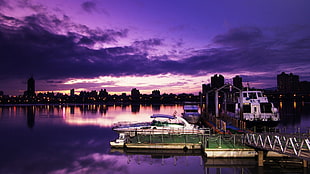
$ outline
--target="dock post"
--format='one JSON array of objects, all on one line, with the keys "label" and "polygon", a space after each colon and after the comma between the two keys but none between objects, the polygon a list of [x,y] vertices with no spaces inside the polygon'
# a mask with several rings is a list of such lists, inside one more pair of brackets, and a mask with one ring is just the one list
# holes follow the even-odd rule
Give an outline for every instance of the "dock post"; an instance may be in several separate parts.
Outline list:
[{"label": "dock post", "polygon": [[258,165],[259,167],[263,167],[263,155],[264,155],[263,151],[259,150],[261,151],[258,151]]},{"label": "dock post", "polygon": [[219,113],[218,100],[218,90],[215,90],[215,115],[217,119],[219,117]]},{"label": "dock post", "polygon": [[208,110],[208,104],[209,106],[208,99],[209,101],[208,96],[208,91],[206,94],[206,101],[204,102],[206,102],[205,106],[206,110],[206,115],[209,120],[209,116],[208,118],[209,115]]},{"label": "dock post", "polygon": [[302,163],[304,168],[307,168],[308,166],[308,161],[307,160],[303,160]]}]

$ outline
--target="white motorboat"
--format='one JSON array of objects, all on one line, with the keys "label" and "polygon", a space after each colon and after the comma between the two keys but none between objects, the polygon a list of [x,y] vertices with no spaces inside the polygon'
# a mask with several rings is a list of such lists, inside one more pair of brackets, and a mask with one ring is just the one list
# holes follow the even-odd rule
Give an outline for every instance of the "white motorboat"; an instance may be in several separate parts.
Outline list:
[{"label": "white motorboat", "polygon": [[135,123],[128,123],[124,122],[118,123],[111,129],[119,133],[125,133],[131,136],[133,136],[137,134],[193,134],[200,133],[204,132],[193,125],[189,124],[186,120],[181,117],[169,115],[161,114],[153,114],[153,115],[149,117],[153,120],[149,122]]},{"label": "white motorboat", "polygon": [[115,140],[110,142],[111,147],[116,148],[123,148],[127,140],[126,134],[124,133],[120,133],[119,136],[119,138]]}]

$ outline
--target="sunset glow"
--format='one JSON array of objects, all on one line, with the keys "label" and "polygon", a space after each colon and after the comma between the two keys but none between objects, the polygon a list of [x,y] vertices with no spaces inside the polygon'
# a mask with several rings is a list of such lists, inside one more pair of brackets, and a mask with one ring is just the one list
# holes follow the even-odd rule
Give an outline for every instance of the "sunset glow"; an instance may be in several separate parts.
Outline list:
[{"label": "sunset glow", "polygon": [[246,3],[242,0],[218,2],[201,0],[189,1],[165,1],[161,0],[151,1],[104,1],[82,0],[70,1],[56,0],[50,1],[28,0],[2,0],[0,4],[0,54],[2,67],[0,71],[0,90],[9,95],[21,95],[26,89],[25,81],[32,75],[36,81],[36,93],[47,91],[51,92],[68,93],[71,88],[77,92],[105,89],[111,94],[130,93],[131,88],[138,88],[142,93],[150,94],[152,90],[159,90],[163,93],[197,93],[201,91],[201,84],[210,83],[210,77],[216,74],[222,74],[228,82],[236,75],[240,75],[245,83],[249,83],[252,87],[263,88],[276,87],[276,76],[282,72],[298,74],[302,80],[309,81],[310,57],[309,43],[310,27],[309,1],[266,1],[256,0]]}]

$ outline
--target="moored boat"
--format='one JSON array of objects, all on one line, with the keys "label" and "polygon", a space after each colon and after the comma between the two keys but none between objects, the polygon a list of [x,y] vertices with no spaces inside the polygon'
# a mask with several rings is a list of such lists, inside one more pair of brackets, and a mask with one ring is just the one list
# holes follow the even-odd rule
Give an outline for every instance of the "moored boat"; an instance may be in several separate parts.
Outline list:
[{"label": "moored boat", "polygon": [[126,134],[124,133],[120,133],[118,139],[114,139],[116,140],[110,142],[110,146],[114,148],[123,148],[127,140]]},{"label": "moored boat", "polygon": [[196,103],[190,102],[185,102],[183,107],[184,111],[184,113],[182,113],[183,118],[189,122],[189,123],[193,124],[197,124],[199,122],[201,114],[199,112],[199,107]]},{"label": "moored boat", "polygon": [[190,134],[203,133],[203,130],[201,130],[187,122],[186,120],[181,117],[169,115],[161,114],[153,114],[153,115],[149,117],[154,120],[149,122],[133,123],[118,123],[111,129],[119,133],[125,133],[131,136],[135,136],[137,134]]},{"label": "moored boat", "polygon": [[[247,127],[260,126],[276,127],[280,120],[278,109],[277,109],[272,102],[269,102],[267,97],[263,96],[263,95],[262,91],[250,91],[246,90],[248,91],[242,91],[242,101],[239,97],[237,103],[235,103],[233,107],[228,107],[227,109],[231,111],[233,111],[229,113],[234,115],[233,116],[239,119],[246,121],[247,125]],[[242,117],[240,117],[240,112],[243,112]],[[241,103],[242,105],[243,111],[241,111]]]}]

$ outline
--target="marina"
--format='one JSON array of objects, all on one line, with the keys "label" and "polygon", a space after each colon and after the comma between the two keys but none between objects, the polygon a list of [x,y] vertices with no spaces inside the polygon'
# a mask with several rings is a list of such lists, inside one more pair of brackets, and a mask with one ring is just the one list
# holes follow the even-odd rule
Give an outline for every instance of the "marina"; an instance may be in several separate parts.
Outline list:
[{"label": "marina", "polygon": [[[268,129],[276,127],[280,120],[278,109],[264,96],[261,91],[240,91],[229,96],[236,96],[238,102],[233,106],[234,114],[228,113],[226,96],[224,102],[224,110],[219,114],[218,92],[226,88],[230,88],[230,93],[232,88],[237,88],[229,84],[220,88],[215,90],[215,115],[210,115],[208,111],[208,97],[206,97],[206,109],[204,115],[199,115],[200,122],[193,121],[193,116],[190,112],[198,113],[198,109],[186,102],[183,107],[184,111],[182,114],[183,118],[182,128],[170,126],[162,127],[154,127],[154,121],[149,125],[138,126],[131,124],[114,128],[113,130],[119,132],[119,138],[110,142],[111,147],[115,148],[136,149],[161,150],[181,150],[185,151],[192,150],[200,150],[202,155],[208,158],[257,158],[257,166],[263,166],[266,157],[286,157],[297,158],[302,161],[302,166],[307,168],[310,157],[310,143],[309,134],[304,135],[303,140],[292,134],[289,138],[278,132],[266,133],[266,125],[269,125]],[[158,116],[167,118],[170,120],[177,118],[175,114],[173,116],[161,115],[152,115],[151,118],[155,118]],[[261,134],[256,134],[256,126],[260,128],[264,127],[265,131]],[[187,121],[197,124],[191,126]],[[262,135],[268,137],[263,140]],[[254,127],[254,132],[249,127]],[[253,138],[257,135],[260,138]]]}]

